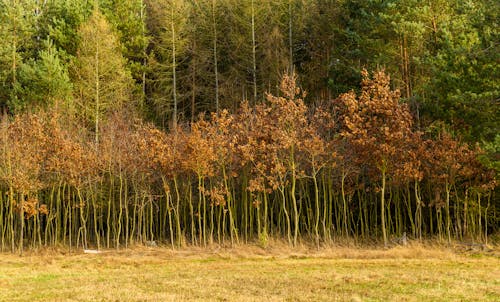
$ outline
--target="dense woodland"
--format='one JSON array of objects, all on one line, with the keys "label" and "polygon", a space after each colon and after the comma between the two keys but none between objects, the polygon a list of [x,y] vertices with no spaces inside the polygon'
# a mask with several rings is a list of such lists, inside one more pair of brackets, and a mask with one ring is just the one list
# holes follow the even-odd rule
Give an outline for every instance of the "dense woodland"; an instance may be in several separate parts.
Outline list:
[{"label": "dense woodland", "polygon": [[71,248],[108,248],[155,242],[173,246],[223,244],[255,242],[265,246],[272,237],[295,245],[306,241],[319,245],[345,240],[390,244],[405,234],[410,239],[435,238],[443,242],[462,241],[487,242],[490,235],[499,231],[500,209],[497,184],[500,168],[500,93],[499,1],[437,0],[198,0],[0,0],[0,153],[0,242],[2,251],[44,246],[67,246]]}]

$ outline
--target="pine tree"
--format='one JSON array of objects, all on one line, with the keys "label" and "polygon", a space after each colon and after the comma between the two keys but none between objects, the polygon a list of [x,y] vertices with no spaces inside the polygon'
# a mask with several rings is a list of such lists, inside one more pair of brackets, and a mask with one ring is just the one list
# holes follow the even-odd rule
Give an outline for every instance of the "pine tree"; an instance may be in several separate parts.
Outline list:
[{"label": "pine tree", "polygon": [[34,108],[45,107],[55,105],[65,105],[66,109],[71,109],[72,89],[72,85],[66,65],[61,60],[58,52],[50,40],[46,40],[45,45],[46,49],[40,51],[38,60],[31,60],[21,66],[19,73],[19,93],[20,97],[23,101],[25,108]]},{"label": "pine tree", "polygon": [[146,24],[147,14],[145,0],[108,0],[102,2],[100,6],[109,21],[117,33],[122,46],[122,51],[124,56],[127,60],[127,66],[130,70],[132,76],[136,83],[135,92],[136,98],[140,99],[139,109],[145,110],[143,102],[145,97],[146,89],[147,55],[147,48],[149,43],[149,39]]},{"label": "pine tree", "polygon": [[[88,19],[93,10],[92,5],[92,1],[72,0],[52,0],[45,2],[43,12],[38,19],[37,24],[39,28],[37,35],[41,37],[43,42],[46,38],[50,38],[58,52],[61,59],[64,63],[68,63],[76,54],[78,46],[78,30],[83,22]],[[43,50],[43,43],[40,44]]]}]

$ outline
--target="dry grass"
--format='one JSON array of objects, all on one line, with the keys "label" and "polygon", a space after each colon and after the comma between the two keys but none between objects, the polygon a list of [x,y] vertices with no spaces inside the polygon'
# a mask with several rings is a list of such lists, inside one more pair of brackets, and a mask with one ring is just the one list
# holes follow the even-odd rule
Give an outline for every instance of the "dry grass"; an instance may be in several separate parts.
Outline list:
[{"label": "dry grass", "polygon": [[251,245],[228,249],[213,248],[205,249],[190,248],[175,251],[165,248],[147,248],[141,247],[120,251],[108,251],[95,255],[78,253],[68,254],[61,250],[47,250],[29,254],[22,257],[9,254],[0,254],[0,301],[7,301],[460,301],[500,301],[500,258],[494,253],[459,254],[449,249],[416,245],[408,247],[398,247],[387,250],[345,247],[327,248],[316,250],[304,246],[293,250],[285,246],[275,244],[265,250]]}]

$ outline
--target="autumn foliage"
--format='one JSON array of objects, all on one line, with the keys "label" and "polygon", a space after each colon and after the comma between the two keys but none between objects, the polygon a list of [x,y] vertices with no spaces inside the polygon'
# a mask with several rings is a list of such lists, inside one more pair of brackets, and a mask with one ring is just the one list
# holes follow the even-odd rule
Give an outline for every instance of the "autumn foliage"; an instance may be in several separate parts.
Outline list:
[{"label": "autumn foliage", "polygon": [[406,232],[410,238],[434,237],[444,240],[470,238],[486,241],[489,233],[496,230],[498,206],[494,201],[495,176],[477,161],[481,150],[467,145],[441,127],[421,132],[414,125],[408,106],[401,102],[399,92],[390,89],[390,78],[383,72],[377,72],[371,77],[365,70],[360,93],[350,92],[310,109],[303,102],[305,93],[298,87],[295,76],[284,76],[279,95],[267,95],[266,102],[251,107],[246,101],[234,114],[224,110],[189,124],[179,124],[168,132],[134,119],[122,112],[114,112],[101,124],[98,142],[91,131],[75,125],[55,110],[2,118],[0,133],[1,144],[0,175],[0,240],[2,249],[63,244],[73,247],[119,247],[137,243],[162,242],[177,246],[186,244],[205,245],[214,243],[225,244],[256,240],[265,245],[270,236],[282,238],[293,245],[304,239],[320,244],[347,237],[363,240],[383,239],[385,244]]}]

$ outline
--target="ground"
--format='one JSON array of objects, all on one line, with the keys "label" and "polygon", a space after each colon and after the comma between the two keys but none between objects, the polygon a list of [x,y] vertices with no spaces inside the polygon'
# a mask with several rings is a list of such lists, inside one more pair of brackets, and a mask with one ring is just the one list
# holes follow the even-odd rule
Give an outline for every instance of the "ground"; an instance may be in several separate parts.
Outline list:
[{"label": "ground", "polygon": [[242,246],[233,248],[187,248],[179,250],[157,247],[152,248],[140,247],[119,251],[107,250],[97,254],[85,254],[80,251],[46,250],[25,253],[22,257],[6,253],[0,254],[0,301],[456,301],[500,301],[500,258],[496,252],[463,252],[455,249],[417,246],[391,248],[387,250],[373,248],[333,247],[317,250],[305,247],[294,249],[279,247],[263,249],[253,246]]}]

